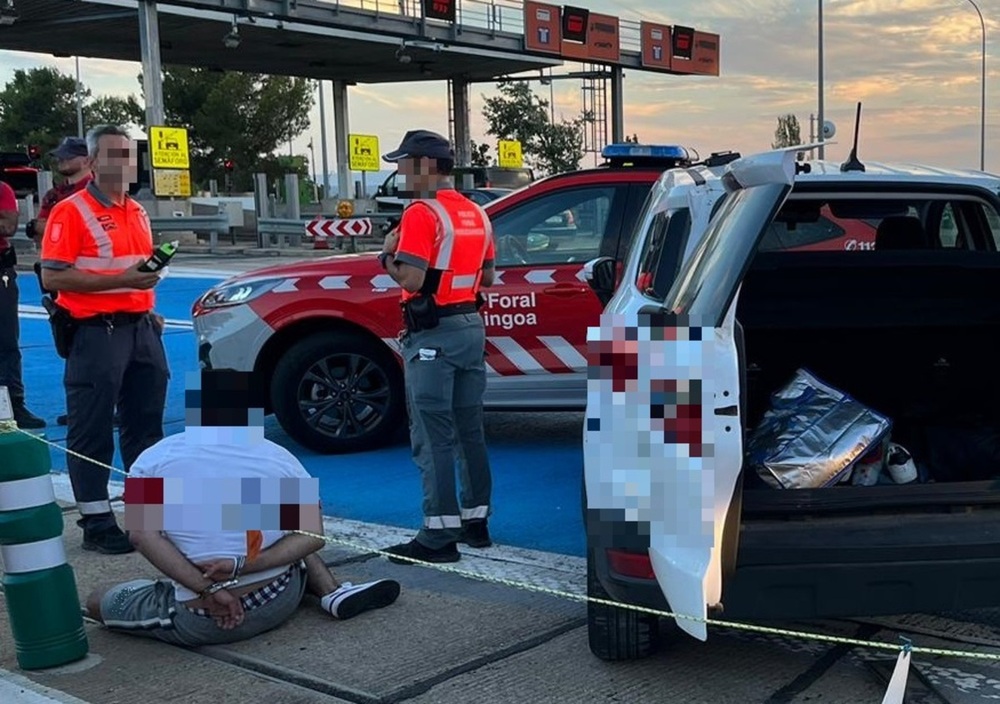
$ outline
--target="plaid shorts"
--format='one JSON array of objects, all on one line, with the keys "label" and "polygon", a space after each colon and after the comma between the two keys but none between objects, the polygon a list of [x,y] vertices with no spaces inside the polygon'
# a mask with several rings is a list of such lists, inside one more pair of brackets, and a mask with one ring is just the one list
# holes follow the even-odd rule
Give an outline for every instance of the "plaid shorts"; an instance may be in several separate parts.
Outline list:
[{"label": "plaid shorts", "polygon": [[190,609],[176,601],[174,586],[170,580],[135,580],[118,585],[107,592],[101,600],[101,612],[105,625],[109,629],[152,638],[177,645],[194,646],[237,642],[280,626],[295,612],[305,592],[306,582],[305,562],[298,562],[274,580],[241,597],[244,609],[244,621],[238,626],[229,630],[219,628],[212,617],[201,609]]}]

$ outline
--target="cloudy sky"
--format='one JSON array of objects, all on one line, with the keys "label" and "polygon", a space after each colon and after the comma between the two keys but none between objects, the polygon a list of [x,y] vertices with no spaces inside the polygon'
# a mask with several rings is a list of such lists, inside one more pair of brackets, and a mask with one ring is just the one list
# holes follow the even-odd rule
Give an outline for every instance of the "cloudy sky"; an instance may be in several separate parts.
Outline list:
[{"label": "cloudy sky", "polygon": [[[828,158],[842,160],[848,153],[856,102],[863,102],[860,157],[872,161],[911,161],[943,166],[979,168],[981,33],[979,20],[969,0],[824,0],[826,117],[837,124],[839,144],[826,149]],[[809,137],[809,114],[817,112],[817,0],[615,0],[576,0],[574,4],[631,20],[646,19],[692,26],[721,35],[721,77],[686,77],[628,71],[625,76],[625,130],[646,142],[684,144],[703,153],[730,148],[745,153],[770,148],[778,114],[793,113],[801,120],[803,140]],[[379,134],[383,152],[393,147],[408,128],[421,127],[447,133],[447,97],[444,83],[351,87],[350,122],[355,131]],[[1000,10],[1000,0],[978,0],[988,26],[986,170],[1000,172]],[[81,61],[82,79],[97,94],[137,93],[138,64],[86,59]],[[10,79],[15,69],[49,64],[72,74],[73,59],[0,51],[0,85]],[[580,83],[566,80],[554,82],[556,116],[573,117],[583,108]],[[486,140],[485,125],[480,116],[484,94],[492,93],[489,83],[473,86],[473,139]],[[319,161],[319,111],[314,107],[312,128],[293,143],[297,153],[307,153],[306,145],[313,137]],[[331,172],[334,168],[332,127],[328,130]],[[332,100],[327,92],[327,117],[332,120]],[[546,100],[550,89],[534,84]],[[579,66],[567,64],[563,70],[579,70]]]}]

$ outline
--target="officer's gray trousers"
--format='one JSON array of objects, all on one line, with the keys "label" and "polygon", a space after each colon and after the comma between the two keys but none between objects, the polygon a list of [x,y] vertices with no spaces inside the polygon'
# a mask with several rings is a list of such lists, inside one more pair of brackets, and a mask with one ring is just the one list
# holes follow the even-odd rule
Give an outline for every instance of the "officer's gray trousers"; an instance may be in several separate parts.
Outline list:
[{"label": "officer's gray trousers", "polygon": [[[422,472],[424,524],[416,539],[427,548],[438,549],[460,539],[462,519],[486,519],[491,512],[492,481],[484,434],[482,405],[486,384],[485,363],[485,331],[483,321],[479,313],[442,317],[437,328],[405,335],[401,341],[413,459]],[[456,497],[456,459],[461,487],[460,501]]]},{"label": "officer's gray trousers", "polygon": [[[143,451],[163,438],[163,417],[169,373],[161,337],[151,316],[147,316],[137,322],[113,327],[82,325],[76,331],[66,363],[64,379],[67,408],[67,449],[110,466],[115,455],[113,420],[116,403],[120,414],[119,442],[123,464],[126,471]],[[86,531],[100,531],[116,523],[108,502],[109,470],[69,454],[66,460],[75,497]]]},{"label": "officer's gray trousers", "polygon": [[[18,312],[19,294],[16,280],[17,274],[13,267],[0,267],[0,386],[8,387],[9,396],[15,405],[24,403],[24,389],[22,377],[22,357],[19,346],[19,323]],[[7,277],[6,286],[2,280],[3,275]]]}]

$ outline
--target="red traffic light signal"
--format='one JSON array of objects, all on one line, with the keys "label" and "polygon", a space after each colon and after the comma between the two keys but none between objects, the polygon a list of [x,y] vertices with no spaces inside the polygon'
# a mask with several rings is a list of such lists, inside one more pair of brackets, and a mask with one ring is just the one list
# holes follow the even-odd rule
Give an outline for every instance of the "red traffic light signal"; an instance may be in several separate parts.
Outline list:
[{"label": "red traffic light signal", "polygon": [[681,26],[674,26],[672,34],[673,56],[687,60],[691,60],[693,56],[694,36],[695,32],[693,28]]},{"label": "red traffic light signal", "polygon": [[234,170],[235,164],[232,159],[226,159],[223,164],[226,171],[230,172]]}]

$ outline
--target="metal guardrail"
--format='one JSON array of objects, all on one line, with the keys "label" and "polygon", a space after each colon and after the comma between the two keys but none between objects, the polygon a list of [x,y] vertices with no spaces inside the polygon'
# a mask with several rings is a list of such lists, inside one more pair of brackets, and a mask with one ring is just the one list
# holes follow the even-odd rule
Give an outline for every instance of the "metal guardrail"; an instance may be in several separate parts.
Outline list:
[{"label": "metal guardrail", "polygon": [[[210,251],[214,252],[218,245],[218,237],[220,233],[230,233],[230,224],[229,217],[223,213],[215,215],[199,215],[179,217],[150,217],[151,228],[154,234],[176,232],[209,232]],[[234,239],[231,244],[236,244]]]},{"label": "metal guardrail", "polygon": [[[514,34],[523,34],[525,29],[524,16],[524,5],[522,0],[458,0],[456,10],[456,26],[483,29],[493,32],[504,32]],[[422,0],[318,0],[323,3],[333,5],[336,9],[347,8],[412,18],[416,20],[422,20]],[[620,48],[625,51],[641,52],[641,21],[636,19],[619,18]],[[426,19],[427,23],[436,24],[438,20]]]}]

